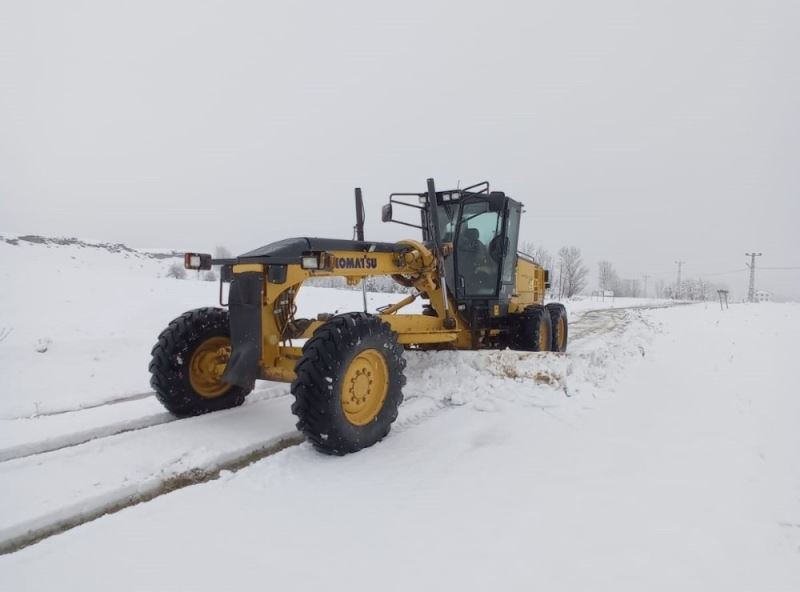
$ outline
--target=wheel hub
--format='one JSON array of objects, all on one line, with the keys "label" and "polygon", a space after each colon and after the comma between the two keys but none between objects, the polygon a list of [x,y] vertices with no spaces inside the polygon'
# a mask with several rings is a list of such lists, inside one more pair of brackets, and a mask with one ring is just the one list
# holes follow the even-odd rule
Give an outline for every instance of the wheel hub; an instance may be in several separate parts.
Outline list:
[{"label": "wheel hub", "polygon": [[230,355],[230,340],[226,337],[212,337],[201,343],[192,354],[189,365],[189,379],[192,387],[199,396],[206,398],[213,398],[223,395],[231,386],[227,383],[223,382],[221,378],[223,374]]},{"label": "wheel hub", "polygon": [[355,372],[355,375],[351,382],[349,392],[350,396],[349,399],[352,404],[359,406],[364,405],[371,393],[371,387],[373,383],[371,379],[371,371],[364,369],[360,369]]},{"label": "wheel hub", "polygon": [[348,421],[353,425],[362,426],[374,420],[378,415],[383,406],[388,390],[388,369],[384,357],[378,350],[370,349],[358,353],[353,359],[347,369],[343,378],[340,397],[343,411]]}]

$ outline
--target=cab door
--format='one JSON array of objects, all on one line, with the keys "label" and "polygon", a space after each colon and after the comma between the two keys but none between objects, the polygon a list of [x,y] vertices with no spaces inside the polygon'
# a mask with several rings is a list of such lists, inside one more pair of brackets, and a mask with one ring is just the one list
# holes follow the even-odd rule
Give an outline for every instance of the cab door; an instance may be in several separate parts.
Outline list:
[{"label": "cab door", "polygon": [[521,203],[508,199],[506,207],[505,223],[503,232],[505,239],[503,243],[502,266],[499,299],[502,305],[506,305],[513,295],[516,284],[517,252],[518,248],[519,230],[522,207]]},{"label": "cab door", "polygon": [[456,291],[458,300],[476,298],[495,299],[498,293],[503,263],[503,241],[504,221],[503,210],[493,210],[486,200],[475,200],[463,204],[455,238],[455,259]]}]

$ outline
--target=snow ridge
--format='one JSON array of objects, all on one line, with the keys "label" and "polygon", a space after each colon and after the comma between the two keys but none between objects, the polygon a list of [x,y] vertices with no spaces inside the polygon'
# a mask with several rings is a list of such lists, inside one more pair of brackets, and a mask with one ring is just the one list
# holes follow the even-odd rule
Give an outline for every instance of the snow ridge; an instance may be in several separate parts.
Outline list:
[{"label": "snow ridge", "polygon": [[18,246],[22,243],[28,243],[33,245],[56,246],[75,246],[82,248],[102,249],[110,253],[122,253],[145,258],[158,259],[183,258],[183,253],[176,251],[146,250],[134,249],[122,243],[96,242],[89,242],[73,237],[45,237],[38,235],[0,235],[0,241],[13,246]]}]

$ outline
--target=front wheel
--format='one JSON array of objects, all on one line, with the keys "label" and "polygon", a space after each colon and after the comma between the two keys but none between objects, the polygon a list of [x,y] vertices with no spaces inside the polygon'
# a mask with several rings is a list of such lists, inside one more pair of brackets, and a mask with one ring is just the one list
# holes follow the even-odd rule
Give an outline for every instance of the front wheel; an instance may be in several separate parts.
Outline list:
[{"label": "front wheel", "polygon": [[296,378],[291,387],[295,400],[291,410],[298,418],[297,427],[317,450],[327,454],[342,455],[360,450],[376,443],[387,435],[398,414],[398,408],[403,399],[402,388],[405,384],[403,350],[390,326],[376,317],[363,313],[347,313],[336,317],[319,327],[303,348],[303,355],[295,367]]},{"label": "front wheel", "polygon": [[168,411],[178,416],[192,416],[237,406],[242,404],[250,390],[223,382],[221,378],[230,355],[230,341],[229,314],[227,310],[207,307],[190,311],[173,320],[161,334],[152,350],[152,359],[149,366],[151,374],[151,385],[158,399]]}]

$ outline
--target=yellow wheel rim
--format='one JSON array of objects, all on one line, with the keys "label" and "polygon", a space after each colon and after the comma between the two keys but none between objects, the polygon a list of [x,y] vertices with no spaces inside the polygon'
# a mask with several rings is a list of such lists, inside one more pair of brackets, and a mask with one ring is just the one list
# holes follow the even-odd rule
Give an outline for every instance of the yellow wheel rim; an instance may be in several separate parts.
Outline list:
[{"label": "yellow wheel rim", "polygon": [[221,378],[230,355],[230,340],[226,337],[212,337],[201,343],[192,355],[189,365],[189,380],[194,391],[203,398],[214,398],[222,395],[227,392],[231,385],[222,381]]},{"label": "yellow wheel rim", "polygon": [[358,353],[347,368],[342,381],[340,397],[343,411],[347,420],[352,424],[358,426],[363,426],[374,420],[381,411],[388,392],[389,380],[388,366],[383,355],[377,349],[367,349]]},{"label": "yellow wheel rim", "polygon": [[551,335],[550,328],[547,324],[544,318],[543,318],[540,325],[539,336],[539,351],[549,351],[551,342]]},{"label": "yellow wheel rim", "polygon": [[566,319],[562,316],[560,316],[557,324],[556,331],[556,339],[557,343],[558,351],[563,351],[566,331]]}]

